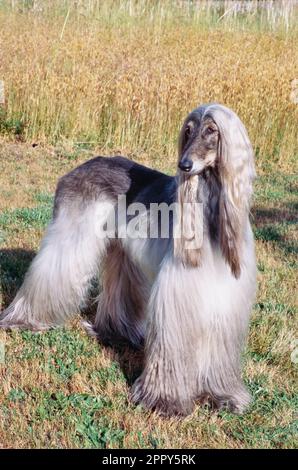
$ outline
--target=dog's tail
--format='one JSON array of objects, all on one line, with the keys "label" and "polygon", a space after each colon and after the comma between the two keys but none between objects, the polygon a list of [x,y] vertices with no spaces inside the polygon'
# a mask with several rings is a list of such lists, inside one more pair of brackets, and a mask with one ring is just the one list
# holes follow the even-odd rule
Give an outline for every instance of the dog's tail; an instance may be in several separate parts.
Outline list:
[{"label": "dog's tail", "polygon": [[106,241],[97,236],[96,225],[98,221],[96,214],[96,202],[82,208],[75,201],[68,206],[64,204],[56,213],[48,228],[39,252],[33,261],[26,275],[24,282],[12,303],[0,316],[0,328],[24,328],[36,330],[46,329],[63,323],[69,318],[78,312],[84,302],[92,278],[97,274],[100,257],[104,255],[106,247]]}]

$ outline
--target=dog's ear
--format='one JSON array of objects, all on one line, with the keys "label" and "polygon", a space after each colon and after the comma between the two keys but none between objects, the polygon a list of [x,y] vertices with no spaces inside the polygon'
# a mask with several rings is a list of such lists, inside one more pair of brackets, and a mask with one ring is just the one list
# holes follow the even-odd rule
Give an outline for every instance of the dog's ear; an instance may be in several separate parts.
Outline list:
[{"label": "dog's ear", "polygon": [[213,105],[208,111],[219,129],[219,137],[217,163],[221,188],[219,206],[219,228],[220,244],[223,255],[230,266],[232,272],[235,277],[239,278],[241,271],[241,253],[242,241],[249,210],[252,191],[252,185],[255,175],[253,150],[245,128],[243,124],[235,113],[227,108],[219,105]]}]

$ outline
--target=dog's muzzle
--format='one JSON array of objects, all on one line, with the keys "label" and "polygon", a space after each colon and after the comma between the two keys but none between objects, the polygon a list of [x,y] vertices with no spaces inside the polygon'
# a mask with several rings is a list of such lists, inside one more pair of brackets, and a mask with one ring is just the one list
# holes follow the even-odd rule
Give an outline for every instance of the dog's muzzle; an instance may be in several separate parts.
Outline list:
[{"label": "dog's muzzle", "polygon": [[191,159],[185,158],[180,161],[178,165],[180,169],[181,170],[185,172],[190,172],[193,166],[193,163]]}]

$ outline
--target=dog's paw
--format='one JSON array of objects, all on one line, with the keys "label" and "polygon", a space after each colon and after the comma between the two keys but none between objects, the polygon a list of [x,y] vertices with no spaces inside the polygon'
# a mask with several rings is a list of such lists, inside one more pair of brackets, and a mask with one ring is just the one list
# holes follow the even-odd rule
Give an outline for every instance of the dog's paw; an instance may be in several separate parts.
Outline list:
[{"label": "dog's paw", "polygon": [[219,396],[219,395],[214,396],[210,396],[208,400],[211,408],[218,410],[224,409],[230,412],[237,414],[243,414],[248,408],[251,401],[251,397],[249,393],[246,389],[242,388],[232,394]]},{"label": "dog's paw", "polygon": [[245,413],[248,409],[250,405],[252,398],[249,392],[243,387],[238,391],[230,397],[229,404],[229,410],[234,413],[237,414],[241,414]]},{"label": "dog's paw", "polygon": [[144,384],[141,377],[134,382],[131,392],[131,398],[134,404],[141,404],[145,408],[151,410],[164,417],[184,417],[192,413],[194,407],[194,403],[190,400],[173,399],[172,397],[165,397],[161,395],[158,391],[157,387],[152,387],[152,390],[144,387]]},{"label": "dog's paw", "polygon": [[153,408],[153,410],[162,416],[167,417],[178,417],[182,418],[187,416],[191,414],[194,408],[194,404],[190,402],[185,402],[187,401],[182,402],[179,400],[172,400],[160,398],[156,402]]}]

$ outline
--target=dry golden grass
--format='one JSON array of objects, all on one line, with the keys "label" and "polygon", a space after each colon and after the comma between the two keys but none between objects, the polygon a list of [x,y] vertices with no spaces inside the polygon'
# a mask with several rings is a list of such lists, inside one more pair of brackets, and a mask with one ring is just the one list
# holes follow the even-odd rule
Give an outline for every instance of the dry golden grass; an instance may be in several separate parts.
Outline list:
[{"label": "dry golden grass", "polygon": [[[253,25],[225,24],[202,17],[191,16],[186,9],[175,10],[167,1],[163,10],[151,10],[152,2],[142,1],[135,15],[129,15],[129,6],[139,2],[123,2],[122,10],[116,2],[93,2],[97,9],[85,12],[75,9],[72,2],[67,1],[65,11],[53,8],[52,12],[26,9],[0,10],[0,78],[4,79],[7,98],[7,118],[24,124],[24,138],[55,142],[62,139],[95,143],[103,149],[124,152],[147,152],[151,161],[166,157],[171,165],[175,161],[177,133],[186,114],[200,103],[218,101],[234,109],[241,117],[248,129],[256,151],[258,167],[266,171],[273,167],[288,171],[293,165],[297,147],[297,133],[298,115],[297,106],[290,98],[293,80],[298,77],[298,47],[296,29],[271,31],[267,28],[256,30]],[[37,3],[48,7],[50,3],[45,0]]]}]

